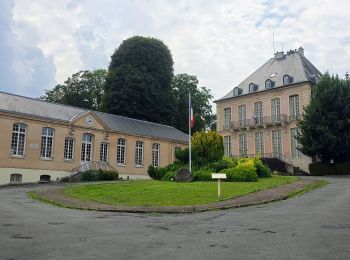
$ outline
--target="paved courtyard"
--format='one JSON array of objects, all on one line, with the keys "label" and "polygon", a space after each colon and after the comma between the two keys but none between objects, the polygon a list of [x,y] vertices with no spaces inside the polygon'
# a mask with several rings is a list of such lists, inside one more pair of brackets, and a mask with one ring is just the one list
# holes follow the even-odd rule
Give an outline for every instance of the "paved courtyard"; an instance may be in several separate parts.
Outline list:
[{"label": "paved courtyard", "polygon": [[0,259],[350,259],[350,176],[325,178],[330,184],[300,197],[265,205],[223,211],[178,215],[110,213],[106,212],[83,211],[60,208],[32,200],[26,196],[26,192],[36,187],[16,187],[0,188]]}]

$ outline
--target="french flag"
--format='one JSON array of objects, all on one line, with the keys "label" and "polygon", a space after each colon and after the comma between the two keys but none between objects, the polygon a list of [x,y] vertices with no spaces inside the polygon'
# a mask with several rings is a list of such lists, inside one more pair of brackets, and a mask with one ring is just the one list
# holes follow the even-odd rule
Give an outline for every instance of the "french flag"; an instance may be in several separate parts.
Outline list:
[{"label": "french flag", "polygon": [[193,111],[192,102],[190,98],[190,127],[193,128],[195,120],[194,121],[194,116]]}]

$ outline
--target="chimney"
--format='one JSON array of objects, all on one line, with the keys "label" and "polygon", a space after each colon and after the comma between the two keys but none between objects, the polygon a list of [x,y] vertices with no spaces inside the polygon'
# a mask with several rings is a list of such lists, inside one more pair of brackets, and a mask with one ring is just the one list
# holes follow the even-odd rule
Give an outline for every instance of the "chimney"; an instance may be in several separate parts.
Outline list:
[{"label": "chimney", "polygon": [[281,52],[277,52],[274,54],[274,58],[277,59],[282,59],[284,57],[284,53],[282,50]]},{"label": "chimney", "polygon": [[304,57],[304,49],[301,47],[299,47],[298,51],[301,56]]}]

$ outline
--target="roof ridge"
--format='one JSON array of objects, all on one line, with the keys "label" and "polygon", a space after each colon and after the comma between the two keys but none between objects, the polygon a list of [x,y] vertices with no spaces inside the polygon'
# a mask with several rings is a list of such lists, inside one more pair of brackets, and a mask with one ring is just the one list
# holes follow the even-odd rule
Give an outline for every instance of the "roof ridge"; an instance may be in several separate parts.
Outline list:
[{"label": "roof ridge", "polygon": [[131,120],[137,121],[150,124],[158,125],[167,127],[176,129],[177,130],[179,130],[174,127],[163,124],[157,123],[144,120],[138,119],[133,118],[119,115],[108,113],[100,111],[93,111],[95,112],[103,114],[115,116],[128,119]]},{"label": "roof ridge", "polygon": [[17,94],[15,94],[3,91],[0,90],[0,94],[5,94],[13,96],[15,96],[36,101],[44,103],[51,104],[55,105],[68,107],[82,110],[87,111],[94,111],[92,110],[86,109],[70,105],[63,104],[39,99],[37,98],[29,97]]}]

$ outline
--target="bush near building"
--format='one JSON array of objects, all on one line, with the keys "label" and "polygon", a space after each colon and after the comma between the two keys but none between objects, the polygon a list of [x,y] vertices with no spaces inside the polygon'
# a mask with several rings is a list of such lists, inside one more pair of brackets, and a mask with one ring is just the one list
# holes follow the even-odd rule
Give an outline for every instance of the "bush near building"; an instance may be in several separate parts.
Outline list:
[{"label": "bush near building", "polygon": [[90,181],[109,181],[118,180],[119,176],[118,172],[112,171],[107,171],[103,170],[99,169],[101,170],[89,170],[82,173],[81,177],[81,181],[89,182]]}]

